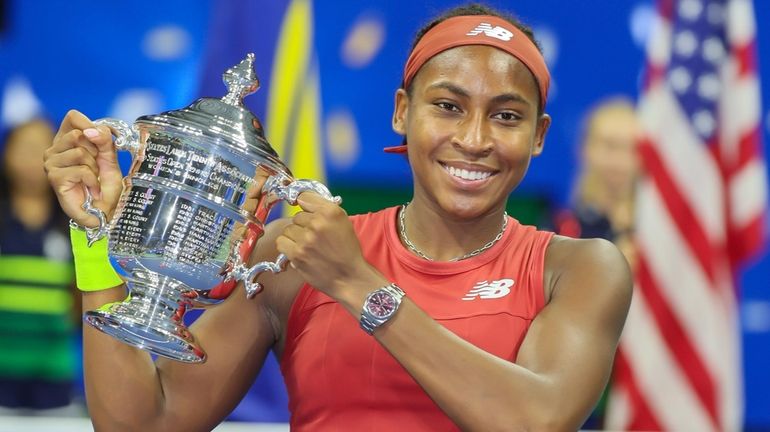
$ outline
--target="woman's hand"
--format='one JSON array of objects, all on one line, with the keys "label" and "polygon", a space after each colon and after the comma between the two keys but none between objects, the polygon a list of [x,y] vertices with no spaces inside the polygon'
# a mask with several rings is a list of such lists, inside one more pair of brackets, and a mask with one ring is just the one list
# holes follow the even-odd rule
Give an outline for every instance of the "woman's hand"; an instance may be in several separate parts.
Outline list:
[{"label": "woman's hand", "polygon": [[103,211],[109,219],[116,206],[122,190],[122,174],[118,163],[110,129],[105,126],[95,126],[84,114],[71,109],[64,118],[50,148],[45,152],[44,165],[50,183],[64,212],[80,225],[94,227],[98,225],[97,218],[85,212],[81,206],[85,200],[84,186],[89,189],[94,199],[93,205]]},{"label": "woman's hand", "polygon": [[298,203],[304,211],[298,213],[293,217],[292,222],[276,240],[277,249],[290,259],[291,264],[307,282],[338,301],[346,299],[353,303],[358,303],[358,298],[379,286],[387,284],[387,280],[368,264],[363,256],[358,239],[346,212],[338,205],[327,200],[314,192],[304,192],[298,196]]}]

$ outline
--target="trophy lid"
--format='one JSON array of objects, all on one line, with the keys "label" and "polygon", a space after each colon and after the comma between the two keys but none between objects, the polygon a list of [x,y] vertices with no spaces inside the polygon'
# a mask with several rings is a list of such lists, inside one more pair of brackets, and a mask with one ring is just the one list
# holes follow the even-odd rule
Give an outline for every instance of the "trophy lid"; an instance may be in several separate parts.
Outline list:
[{"label": "trophy lid", "polygon": [[255,55],[251,52],[240,63],[228,69],[223,75],[223,80],[229,91],[222,99],[203,97],[183,109],[167,111],[160,114],[143,116],[137,119],[137,123],[154,125],[163,128],[170,127],[191,135],[211,138],[213,144],[225,145],[236,152],[241,152],[258,159],[266,159],[280,166],[273,167],[280,168],[288,172],[288,168],[280,161],[277,154],[265,137],[261,121],[243,105],[243,98],[259,89],[259,81],[253,66]]}]

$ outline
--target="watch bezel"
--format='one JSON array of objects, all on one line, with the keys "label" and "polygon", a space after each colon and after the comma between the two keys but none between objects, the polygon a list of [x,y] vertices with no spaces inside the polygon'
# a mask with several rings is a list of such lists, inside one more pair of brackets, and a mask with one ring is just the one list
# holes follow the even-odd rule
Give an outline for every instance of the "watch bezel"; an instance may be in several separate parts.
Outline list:
[{"label": "watch bezel", "polygon": [[[362,329],[371,335],[375,329],[379,327],[389,320],[396,312],[399,308],[402,300],[405,294],[395,283],[382,287],[369,293],[365,299],[359,323]],[[378,315],[372,312],[370,308],[372,304],[371,300],[377,295],[384,295],[388,296],[392,299],[394,304],[391,310],[385,315]]]},{"label": "watch bezel", "polygon": [[[394,295],[386,290],[378,289],[369,294],[366,299],[364,305],[368,313],[379,319],[385,319],[394,313],[398,306]],[[379,297],[392,300],[391,304],[385,305],[380,300],[379,304],[380,308],[387,309],[386,313],[381,315],[373,308],[375,299]]]}]

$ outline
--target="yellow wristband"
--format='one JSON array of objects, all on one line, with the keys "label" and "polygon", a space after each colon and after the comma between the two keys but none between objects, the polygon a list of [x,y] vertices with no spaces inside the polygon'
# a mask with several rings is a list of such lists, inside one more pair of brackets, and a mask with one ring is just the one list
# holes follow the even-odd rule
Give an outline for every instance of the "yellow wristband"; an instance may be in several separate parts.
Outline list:
[{"label": "yellow wristband", "polygon": [[123,284],[123,281],[115,271],[109,261],[107,247],[108,243],[106,237],[95,242],[89,247],[85,232],[77,229],[71,228],[70,235],[75,267],[76,277],[76,283],[79,290],[89,292],[109,289]]}]

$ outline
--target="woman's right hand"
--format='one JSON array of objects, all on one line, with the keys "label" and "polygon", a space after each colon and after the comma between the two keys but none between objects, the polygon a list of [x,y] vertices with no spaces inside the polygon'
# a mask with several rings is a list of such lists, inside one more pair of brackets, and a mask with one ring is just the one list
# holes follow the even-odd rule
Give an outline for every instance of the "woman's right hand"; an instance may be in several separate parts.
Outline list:
[{"label": "woman's right hand", "polygon": [[81,226],[98,227],[98,219],[84,211],[82,207],[86,197],[84,187],[88,187],[94,199],[93,205],[103,211],[109,220],[116,206],[123,187],[122,181],[123,177],[118,163],[110,129],[105,126],[96,126],[83,114],[75,110],[70,110],[64,118],[50,148],[45,152],[44,165],[50,183],[64,212]]}]

